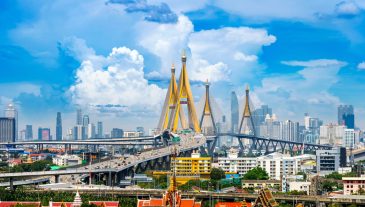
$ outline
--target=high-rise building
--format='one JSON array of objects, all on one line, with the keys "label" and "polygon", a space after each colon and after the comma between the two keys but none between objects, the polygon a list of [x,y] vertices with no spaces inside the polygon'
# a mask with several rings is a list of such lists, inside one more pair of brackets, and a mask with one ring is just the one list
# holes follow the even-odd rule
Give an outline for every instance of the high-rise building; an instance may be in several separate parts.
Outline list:
[{"label": "high-rise building", "polygon": [[113,128],[111,132],[111,137],[114,138],[119,138],[123,137],[124,132],[123,129],[115,128]]},{"label": "high-rise building", "polygon": [[[316,153],[317,172],[321,175],[326,175],[338,170],[339,167],[343,167],[344,163],[342,162],[344,161],[343,157],[345,156],[345,160],[346,158],[346,150],[342,150],[345,148],[334,148],[336,149],[326,150],[317,150]],[[344,151],[345,153],[342,152]]]},{"label": "high-rise building", "polygon": [[62,122],[61,113],[59,112],[57,112],[56,123],[56,140],[58,141],[62,140]]},{"label": "high-rise building", "polygon": [[16,140],[16,135],[15,137],[16,131],[15,132],[16,127],[16,121],[14,118],[2,117],[0,119],[0,142],[15,142]]},{"label": "high-rise building", "polygon": [[300,141],[299,138],[299,124],[298,122],[294,122],[290,120],[286,120],[285,122],[282,122],[282,139],[290,141]]},{"label": "high-rise building", "polygon": [[281,130],[282,125],[280,121],[277,121],[276,115],[274,113],[271,117],[270,114],[267,114],[265,120],[265,122],[259,126],[259,130],[258,131],[260,136],[271,138],[282,139],[282,128]]},{"label": "high-rise building", "polygon": [[5,117],[8,118],[14,118],[15,120],[15,138],[17,141],[18,135],[18,113],[15,107],[12,103],[10,103],[5,110]]},{"label": "high-rise building", "polygon": [[83,118],[82,125],[85,127],[87,127],[90,122],[89,116],[88,115],[84,115]]},{"label": "high-rise building", "polygon": [[345,147],[349,149],[353,149],[355,145],[355,130],[353,129],[346,129],[344,130],[343,139],[343,145],[341,146]]},{"label": "high-rise building", "polygon": [[82,125],[79,125],[75,126],[72,132],[73,138],[75,140],[82,140],[86,139],[87,135],[86,137],[86,127],[85,127]]},{"label": "high-rise building", "polygon": [[[259,132],[260,125],[264,123],[265,121],[266,115],[268,115],[272,116],[272,109],[267,106],[269,105],[262,105],[261,107],[257,109],[252,112],[253,122],[254,120],[255,131],[258,132]],[[259,135],[261,136],[260,133]],[[252,108],[251,110],[253,110]]]},{"label": "high-rise building", "polygon": [[[345,125],[349,128],[351,128],[347,125],[353,126],[355,125],[354,120],[354,113],[354,109],[352,105],[339,105],[338,108],[338,125]],[[347,118],[347,124],[345,119],[345,118]],[[349,115],[353,115],[353,116],[347,116]],[[355,127],[350,127],[353,128]]]},{"label": "high-rise building", "polygon": [[33,140],[33,134],[32,125],[26,125],[26,132],[25,139],[28,140]]},{"label": "high-rise building", "polygon": [[26,131],[25,129],[19,131],[18,141],[25,141]]},{"label": "high-rise building", "polygon": [[235,92],[233,90],[231,93],[231,132],[235,133],[236,132],[238,131],[239,113],[239,105],[237,96]]},{"label": "high-rise building", "polygon": [[354,114],[344,114],[343,116],[343,120],[346,127],[350,129],[354,129],[355,127],[355,122],[354,118],[355,120]]},{"label": "high-rise building", "polygon": [[81,109],[77,109],[76,120],[76,125],[82,125],[83,124],[82,121],[82,110]]},{"label": "high-rise building", "polygon": [[104,137],[103,130],[103,122],[99,121],[97,123],[97,138],[103,138]]},{"label": "high-rise building", "polygon": [[327,144],[335,146],[342,146],[343,144],[343,140],[344,132],[346,128],[347,127],[343,125],[339,125],[327,124],[329,125],[324,125],[320,126],[320,133],[319,140],[319,144]]},{"label": "high-rise building", "polygon": [[96,132],[95,128],[95,124],[91,123],[89,125],[88,123],[87,130],[87,136],[90,140],[90,138],[95,138],[95,134]]},{"label": "high-rise building", "polygon": [[38,140],[41,141],[47,141],[51,140],[51,137],[50,128],[45,128],[39,127],[38,130]]}]

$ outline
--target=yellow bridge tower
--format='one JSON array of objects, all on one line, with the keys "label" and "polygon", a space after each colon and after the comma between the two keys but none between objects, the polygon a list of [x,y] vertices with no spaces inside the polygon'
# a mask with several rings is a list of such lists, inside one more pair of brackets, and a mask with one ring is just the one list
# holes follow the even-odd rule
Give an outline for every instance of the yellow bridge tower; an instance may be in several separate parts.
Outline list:
[{"label": "yellow bridge tower", "polygon": [[[176,132],[176,131],[178,127],[178,123],[181,107],[182,109],[182,104],[186,104],[187,106],[188,112],[189,128],[193,129],[196,132],[200,133],[201,131],[197,117],[194,102],[193,96],[191,91],[190,84],[187,72],[186,65],[186,61],[187,59],[184,51],[182,55],[182,68],[181,73],[179,78],[179,82],[176,94],[174,103],[174,107],[171,112],[171,116],[169,118],[169,128],[172,132]],[[181,124],[183,128],[187,128],[182,124]]]},{"label": "yellow bridge tower", "polygon": [[[162,131],[166,129],[168,129],[169,125],[168,124],[170,115],[171,117],[172,115],[173,110],[175,107],[175,102],[177,90],[177,84],[175,76],[175,69],[174,65],[172,65],[171,70],[171,77],[170,82],[162,110],[162,111],[158,125],[157,130]],[[179,113],[180,117],[180,121],[183,128],[186,128],[187,123],[186,122],[185,115],[183,112],[182,108],[180,108]]]},{"label": "yellow bridge tower", "polygon": [[[205,86],[206,88],[205,100],[204,107],[201,118],[200,123],[200,127],[204,134],[211,135],[213,135],[217,133],[217,131],[214,118],[213,113],[211,106],[210,100],[209,83],[207,79]],[[212,123],[211,122],[212,126],[211,130],[204,130],[202,125],[205,117],[210,118]]]},{"label": "yellow bridge tower", "polygon": [[242,127],[245,120],[246,119],[250,119],[248,120],[247,121],[247,125],[249,128],[249,120],[251,123],[251,128],[253,135],[256,135],[254,123],[252,115],[250,106],[249,91],[249,85],[247,85],[246,88],[245,93],[246,91],[245,99],[245,103],[242,118],[240,124],[239,131],[237,132],[242,133],[246,134],[245,133],[247,132],[242,132]]}]

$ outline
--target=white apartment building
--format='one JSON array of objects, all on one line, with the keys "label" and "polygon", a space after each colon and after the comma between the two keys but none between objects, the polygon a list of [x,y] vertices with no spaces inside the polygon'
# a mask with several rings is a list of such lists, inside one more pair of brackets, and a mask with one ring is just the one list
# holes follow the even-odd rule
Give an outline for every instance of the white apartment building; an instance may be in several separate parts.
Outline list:
[{"label": "white apartment building", "polygon": [[257,157],[257,166],[259,166],[265,170],[268,174],[270,178],[271,179],[280,180],[283,175],[296,175],[300,170],[299,162],[298,159],[287,154],[283,154],[275,152],[271,154],[263,156]]},{"label": "white apartment building", "polygon": [[82,164],[82,158],[81,158],[76,155],[69,155],[65,154],[67,155],[58,155],[52,159],[52,162],[57,165],[60,166],[70,166],[75,165]]},{"label": "white apartment building", "polygon": [[123,137],[140,137],[143,133],[136,131],[124,131],[123,133]]},{"label": "white apartment building", "polygon": [[346,129],[344,130],[343,139],[343,144],[342,146],[347,148],[348,149],[353,149],[355,146],[355,130],[353,129]]},{"label": "white apartment building", "polygon": [[256,167],[256,158],[254,157],[238,157],[238,153],[237,150],[231,149],[229,152],[227,157],[219,157],[218,160],[218,167],[224,170],[225,172],[236,173],[243,175],[248,171],[253,168]]},{"label": "white apartment building", "polygon": [[293,191],[305,191],[309,196],[309,190],[311,183],[312,182],[300,181],[290,181],[292,182],[288,182],[287,188],[288,192]]}]

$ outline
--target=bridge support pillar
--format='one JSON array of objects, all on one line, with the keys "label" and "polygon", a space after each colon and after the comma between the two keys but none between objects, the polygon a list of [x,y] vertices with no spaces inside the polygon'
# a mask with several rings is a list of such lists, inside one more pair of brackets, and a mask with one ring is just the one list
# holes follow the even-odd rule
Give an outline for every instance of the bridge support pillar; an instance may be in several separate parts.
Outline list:
[{"label": "bridge support pillar", "polygon": [[55,183],[59,183],[60,181],[60,175],[55,175]]},{"label": "bridge support pillar", "polygon": [[110,170],[108,173],[108,177],[107,175],[108,179],[107,184],[108,186],[112,186],[112,174]]},{"label": "bridge support pillar", "polygon": [[14,191],[15,190],[14,183],[14,178],[10,177],[12,178],[9,178],[9,187],[11,191]]}]

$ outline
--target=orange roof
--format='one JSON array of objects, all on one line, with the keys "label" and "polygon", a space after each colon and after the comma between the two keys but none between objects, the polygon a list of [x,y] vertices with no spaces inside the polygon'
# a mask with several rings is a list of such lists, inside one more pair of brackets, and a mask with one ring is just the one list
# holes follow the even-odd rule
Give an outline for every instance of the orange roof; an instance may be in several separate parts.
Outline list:
[{"label": "orange roof", "polygon": [[0,207],[11,207],[16,205],[17,204],[22,204],[31,205],[35,207],[37,207],[41,205],[40,202],[30,202],[14,201],[0,201]]},{"label": "orange roof", "polygon": [[118,207],[119,205],[119,201],[89,201],[89,204],[94,204],[98,206],[107,207]]},{"label": "orange roof", "polygon": [[150,198],[150,200],[138,200],[137,207],[141,207],[156,206],[165,206],[162,198]]},{"label": "orange roof", "polygon": [[[219,202],[214,206],[217,207],[242,207],[242,202]],[[250,202],[247,202],[247,207],[251,207],[252,206]]]},{"label": "orange roof", "polygon": [[52,202],[52,207],[62,207],[62,204],[67,207],[72,207],[73,202]]}]

